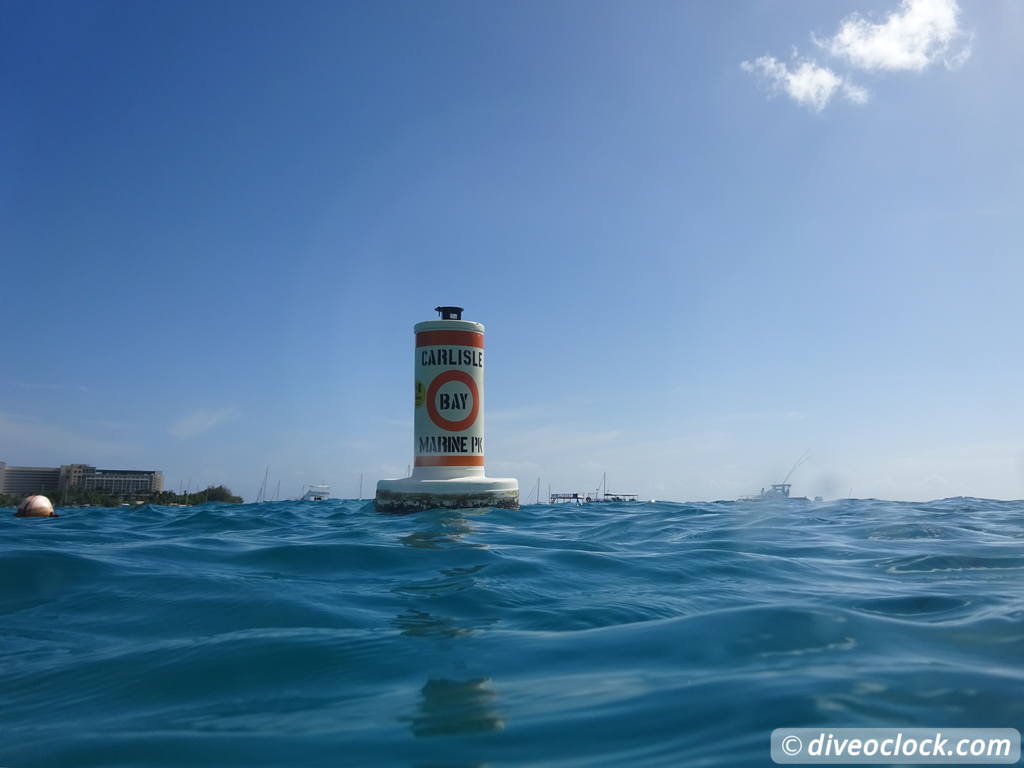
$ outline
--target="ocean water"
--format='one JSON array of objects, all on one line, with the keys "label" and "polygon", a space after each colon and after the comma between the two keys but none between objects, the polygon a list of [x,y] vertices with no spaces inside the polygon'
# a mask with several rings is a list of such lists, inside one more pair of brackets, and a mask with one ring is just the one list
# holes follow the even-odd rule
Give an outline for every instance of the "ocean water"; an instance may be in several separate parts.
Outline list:
[{"label": "ocean water", "polygon": [[784,726],[1021,726],[1024,721],[1024,503],[958,498],[926,503],[872,501],[602,504],[381,516],[363,501],[170,508],[69,509],[58,519],[20,519],[0,514],[0,766],[38,766],[719,766],[770,765],[769,733]]}]

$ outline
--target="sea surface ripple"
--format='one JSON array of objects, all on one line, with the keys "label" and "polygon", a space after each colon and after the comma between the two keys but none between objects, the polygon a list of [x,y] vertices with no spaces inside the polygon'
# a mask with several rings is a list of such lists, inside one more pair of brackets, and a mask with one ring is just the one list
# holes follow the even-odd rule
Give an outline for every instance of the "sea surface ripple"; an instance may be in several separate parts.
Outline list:
[{"label": "sea surface ripple", "polygon": [[879,501],[598,504],[384,516],[364,501],[63,510],[60,519],[17,519],[4,509],[0,526],[0,766],[500,766],[770,766],[769,733],[784,726],[856,726],[1022,727],[1024,710],[1024,503],[957,498],[921,504]]}]

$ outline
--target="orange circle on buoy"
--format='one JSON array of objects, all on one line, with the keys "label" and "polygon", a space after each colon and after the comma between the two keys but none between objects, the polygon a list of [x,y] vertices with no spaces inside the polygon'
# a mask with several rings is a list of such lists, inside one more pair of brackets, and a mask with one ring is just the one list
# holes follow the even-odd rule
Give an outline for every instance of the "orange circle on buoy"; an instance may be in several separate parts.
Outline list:
[{"label": "orange circle on buoy", "polygon": [[[434,424],[447,431],[462,431],[473,425],[479,412],[479,393],[474,379],[464,371],[458,370],[449,370],[441,373],[433,379],[427,391],[426,400],[428,415]],[[452,381],[459,381],[467,386],[473,399],[473,404],[469,414],[463,420],[453,421],[445,418],[438,413],[435,402],[437,393],[441,386]]]}]

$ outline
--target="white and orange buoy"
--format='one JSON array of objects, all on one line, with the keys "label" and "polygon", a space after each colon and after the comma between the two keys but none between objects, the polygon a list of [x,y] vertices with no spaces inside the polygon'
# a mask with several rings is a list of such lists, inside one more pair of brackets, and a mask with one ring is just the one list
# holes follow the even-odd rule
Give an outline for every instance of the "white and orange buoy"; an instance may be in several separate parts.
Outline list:
[{"label": "white and orange buoy", "polygon": [[47,497],[42,495],[32,495],[24,499],[18,507],[15,516],[22,517],[36,517],[55,516],[53,505]]},{"label": "white and orange buoy", "polygon": [[461,319],[462,307],[436,307],[442,319],[417,323],[414,327],[416,342],[415,353],[414,466],[411,477],[378,481],[375,507],[381,512],[411,512],[434,508],[470,508],[495,507],[519,509],[518,481],[513,478],[487,478],[484,469],[484,325]]}]

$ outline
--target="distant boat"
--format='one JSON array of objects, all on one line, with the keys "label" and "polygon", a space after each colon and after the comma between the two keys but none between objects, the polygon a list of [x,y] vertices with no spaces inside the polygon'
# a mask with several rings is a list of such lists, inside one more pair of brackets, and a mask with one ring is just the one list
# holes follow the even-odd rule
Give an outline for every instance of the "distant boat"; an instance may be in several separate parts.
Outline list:
[{"label": "distant boat", "polygon": [[772,484],[768,489],[762,488],[760,493],[750,496],[744,498],[744,500],[780,500],[784,499],[799,500],[808,500],[807,497],[791,497],[790,492],[791,484],[787,483],[780,483],[778,484]]},{"label": "distant boat", "polygon": [[759,494],[741,497],[740,501],[790,500],[799,501],[809,501],[808,497],[792,497],[790,494],[791,485],[788,481],[798,467],[807,460],[809,451],[805,451],[803,455],[800,457],[787,474],[782,483],[771,484],[769,488],[762,488]]},{"label": "distant boat", "polygon": [[[603,473],[602,486],[592,492],[580,493],[549,493],[549,501],[550,505],[568,503],[580,506],[585,503],[639,502],[638,494],[607,492],[606,473]],[[539,494],[539,479],[538,481],[538,496]]]},{"label": "distant boat", "polygon": [[331,491],[330,486],[324,485],[310,485],[305,493],[300,500],[305,501],[322,501],[327,499],[330,497]]},{"label": "distant boat", "polygon": [[596,490],[592,501],[601,503],[620,502],[635,502],[639,501],[638,494],[609,492],[607,490],[607,484],[606,473],[603,472],[601,493],[598,497]]}]

